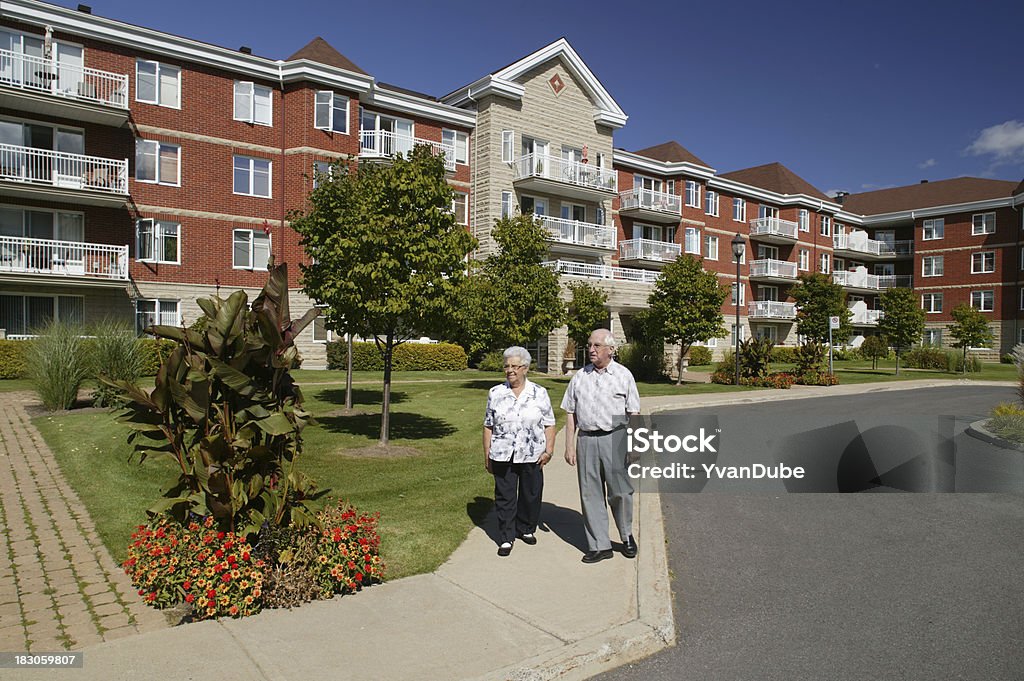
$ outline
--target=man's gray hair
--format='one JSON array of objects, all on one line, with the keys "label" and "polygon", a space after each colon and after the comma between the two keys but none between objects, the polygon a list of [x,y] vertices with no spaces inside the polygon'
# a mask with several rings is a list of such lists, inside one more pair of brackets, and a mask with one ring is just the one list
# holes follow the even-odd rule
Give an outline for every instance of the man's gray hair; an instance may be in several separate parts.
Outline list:
[{"label": "man's gray hair", "polygon": [[614,349],[618,346],[614,335],[609,329],[599,328],[593,331],[592,334],[598,334],[603,337],[602,341],[605,345]]},{"label": "man's gray hair", "polygon": [[520,363],[528,368],[532,362],[532,358],[530,354],[524,347],[518,346],[512,346],[503,351],[503,358],[506,360],[513,359],[517,359]]}]

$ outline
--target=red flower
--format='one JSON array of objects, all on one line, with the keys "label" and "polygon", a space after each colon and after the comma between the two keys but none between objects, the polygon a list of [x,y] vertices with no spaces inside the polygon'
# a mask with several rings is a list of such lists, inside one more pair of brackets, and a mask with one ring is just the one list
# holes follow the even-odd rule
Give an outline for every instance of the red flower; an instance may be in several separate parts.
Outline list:
[{"label": "red flower", "polygon": [[224,583],[227,583],[231,581],[231,577],[230,573],[225,573],[222,575],[222,579]]},{"label": "red flower", "polygon": [[156,592],[152,592],[146,595],[146,601],[151,603],[155,601],[157,596]]},{"label": "red flower", "polygon": [[217,539],[224,539],[225,535],[225,533],[223,532],[218,532],[217,535]]},{"label": "red flower", "polygon": [[186,595],[185,600],[188,604],[194,602],[195,598],[194,594],[190,593]]},{"label": "red flower", "polygon": [[215,556],[219,559],[223,557],[224,553],[224,551],[220,549],[217,549],[214,553]]},{"label": "red flower", "polygon": [[183,583],[183,587],[186,591],[191,589],[192,585],[191,580],[187,580]]},{"label": "red flower", "polygon": [[242,555],[242,560],[244,561],[248,561],[250,560],[250,556],[249,552],[243,552]]},{"label": "red flower", "polygon": [[206,595],[208,599],[211,599],[216,598],[216,591],[212,589],[208,590]]}]

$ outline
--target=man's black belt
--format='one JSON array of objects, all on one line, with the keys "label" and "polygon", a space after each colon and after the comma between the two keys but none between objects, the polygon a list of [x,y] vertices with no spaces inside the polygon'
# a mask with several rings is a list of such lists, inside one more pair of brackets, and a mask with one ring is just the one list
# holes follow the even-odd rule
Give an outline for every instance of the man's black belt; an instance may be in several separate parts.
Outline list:
[{"label": "man's black belt", "polygon": [[613,430],[580,430],[579,432],[584,435],[591,436],[600,436],[609,435],[622,429],[626,427],[623,425],[612,429]]}]

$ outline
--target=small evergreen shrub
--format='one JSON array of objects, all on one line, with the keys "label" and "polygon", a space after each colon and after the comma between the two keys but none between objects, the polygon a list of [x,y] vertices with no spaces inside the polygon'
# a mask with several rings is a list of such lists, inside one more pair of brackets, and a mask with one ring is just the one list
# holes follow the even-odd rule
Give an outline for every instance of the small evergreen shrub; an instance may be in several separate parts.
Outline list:
[{"label": "small evergreen shrub", "polygon": [[926,346],[924,347],[914,348],[902,354],[901,357],[902,367],[909,368],[939,370],[943,371],[947,369],[947,351],[941,348],[930,347]]},{"label": "small evergreen shrub", "polygon": [[485,354],[481,359],[477,366],[480,371],[495,372],[502,372],[504,363],[503,351],[499,350],[495,350]]},{"label": "small evergreen shrub", "polygon": [[705,346],[691,346],[689,353],[689,364],[692,366],[701,366],[710,365],[712,362],[712,353],[711,349]]},{"label": "small evergreen shrub", "polygon": [[[393,371],[459,371],[467,368],[468,360],[465,352],[461,346],[448,343],[427,344],[423,343],[403,343],[395,348],[392,365]],[[353,347],[353,371],[383,371],[384,366],[383,359],[374,342],[354,342]],[[345,341],[335,341],[327,344],[328,369],[345,370],[347,363],[347,349]],[[496,370],[501,371],[500,362]],[[497,357],[501,357],[500,350]]]},{"label": "small evergreen shrub", "polygon": [[796,354],[797,348],[789,346],[776,346],[772,348],[771,357],[771,361],[774,363],[796,364]]},{"label": "small evergreen shrub", "polygon": [[0,379],[12,379],[24,377],[27,371],[26,358],[27,351],[31,347],[32,341],[21,341],[2,339],[0,343]]},{"label": "small evergreen shrub", "polygon": [[65,410],[73,407],[81,384],[92,373],[89,352],[80,327],[52,321],[37,332],[38,336],[31,344],[26,355],[28,374],[44,407],[50,411]]}]

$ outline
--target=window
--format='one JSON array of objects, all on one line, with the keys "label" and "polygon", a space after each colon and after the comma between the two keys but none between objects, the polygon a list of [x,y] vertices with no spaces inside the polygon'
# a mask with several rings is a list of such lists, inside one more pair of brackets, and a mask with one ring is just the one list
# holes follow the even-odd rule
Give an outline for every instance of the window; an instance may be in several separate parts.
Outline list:
[{"label": "window", "polygon": [[944,218],[923,220],[923,240],[933,240],[942,239],[944,235]]},{"label": "window", "polygon": [[995,271],[995,251],[987,251],[972,254],[971,267],[971,273],[991,273]]},{"label": "window", "polygon": [[685,185],[686,193],[686,206],[700,208],[701,204],[700,199],[700,185],[695,181],[691,180],[687,180]]},{"label": "window", "polygon": [[943,309],[943,293],[927,293],[922,295],[922,307],[926,313],[941,313]]},{"label": "window", "polygon": [[809,250],[805,249],[800,249],[798,255],[798,269],[801,271],[809,271]]},{"label": "window", "polygon": [[709,190],[706,192],[705,209],[706,214],[714,216],[719,216],[719,197],[716,191]]},{"label": "window", "polygon": [[547,215],[547,203],[545,199],[528,196],[522,196],[520,204],[520,210],[522,214],[529,215],[538,215],[542,216]]},{"label": "window", "polygon": [[758,209],[759,219],[769,218],[770,219],[778,219],[779,215],[779,211],[778,208],[762,204],[760,204]]},{"label": "window", "polygon": [[268,264],[270,252],[270,235],[264,232],[245,229],[235,229],[233,233],[233,267],[239,269],[266,270]]},{"label": "window", "polygon": [[767,340],[773,343],[777,342],[777,329],[775,326],[767,325],[759,325],[754,328],[754,336],[755,338]]},{"label": "window", "polygon": [[[737,285],[735,281],[730,284],[730,304],[736,306],[736,297]],[[745,288],[741,282],[739,289],[739,305],[743,306],[745,297]]]},{"label": "window", "polygon": [[704,258],[710,260],[718,260],[718,237],[716,236],[705,235],[704,240]]},{"label": "window", "polygon": [[830,254],[824,253],[820,254],[819,263],[819,270],[821,273],[828,274],[830,270]]},{"label": "window", "polygon": [[240,156],[233,156],[233,190],[235,194],[240,194],[261,197],[271,197],[271,178],[272,162],[267,159],[255,158]]},{"label": "window", "polygon": [[468,225],[468,195],[461,192],[453,192],[452,210],[455,216],[456,222],[461,225]]},{"label": "window", "polygon": [[684,245],[684,249],[686,253],[700,254],[700,232],[697,228],[691,227],[687,227],[685,231]]},{"label": "window", "polygon": [[148,219],[139,219],[137,223],[136,246],[136,257],[138,261],[176,264],[180,263],[180,227],[178,223]]},{"label": "window", "polygon": [[510,130],[503,130],[501,134],[502,136],[502,162],[506,163],[510,163],[514,162],[514,131]]},{"label": "window", "polygon": [[155,141],[136,139],[135,177],[137,181],[171,185],[180,185],[180,146]]},{"label": "window", "polygon": [[[730,345],[735,347],[737,332],[737,326],[734,324],[730,324]],[[745,329],[741,324],[739,330],[739,341],[742,342],[744,341],[746,337]]]},{"label": "window", "polygon": [[746,201],[740,198],[733,198],[733,221],[744,222],[746,221]]},{"label": "window", "polygon": [[35,334],[42,326],[53,320],[80,323],[84,322],[84,298],[80,296],[29,295],[3,294],[0,298],[0,328],[5,328],[8,338]]},{"label": "window", "polygon": [[136,329],[138,335],[143,335],[147,327],[154,325],[180,326],[182,321],[179,315],[179,300],[164,300],[140,299],[135,301]]},{"label": "window", "polygon": [[988,213],[974,214],[972,218],[972,235],[981,235],[994,233],[996,228],[996,216],[994,212]]},{"label": "window", "polygon": [[922,258],[922,277],[935,277],[943,275],[944,267],[944,256],[927,256]]},{"label": "window", "polygon": [[923,345],[935,347],[940,347],[942,344],[942,329],[936,328],[931,328],[929,329],[925,329],[922,340],[923,341]]},{"label": "window", "polygon": [[312,329],[313,342],[318,343],[325,343],[333,340],[333,332],[326,327],[326,320],[323,314],[315,317],[311,325]]},{"label": "window", "polygon": [[234,119],[251,123],[268,126],[272,125],[272,92],[271,88],[244,81],[235,81],[234,86]]},{"label": "window", "polygon": [[450,162],[461,164],[468,164],[468,134],[464,132],[459,132],[446,129],[442,129],[442,143],[447,146],[454,148],[454,159],[449,159]]},{"label": "window", "polygon": [[820,216],[820,235],[826,237],[831,235],[831,217],[822,215],[824,216]]},{"label": "window", "polygon": [[512,192],[502,192],[501,213],[501,218],[511,217],[514,213],[514,201]]},{"label": "window", "polygon": [[771,301],[775,302],[779,301],[778,286],[770,286],[760,285],[758,288],[758,296],[757,300],[764,301]]},{"label": "window", "polygon": [[983,291],[971,291],[971,306],[983,312],[990,312],[994,310],[994,290],[985,290]]},{"label": "window", "polygon": [[1022,288],[1020,292],[1020,309],[1024,311],[1024,288]]},{"label": "window", "polygon": [[809,232],[810,227],[809,226],[809,211],[806,209],[801,209],[798,215],[798,219],[799,231],[804,232]]},{"label": "window", "polygon": [[180,108],[180,68],[154,61],[136,60],[136,101],[174,108]]},{"label": "window", "polygon": [[349,124],[349,98],[330,91],[317,91],[315,96],[314,123],[315,128],[344,134],[348,134]]},{"label": "window", "polygon": [[331,162],[321,161],[315,161],[313,171],[313,189],[317,188],[321,179],[329,181],[333,178],[333,168]]}]

